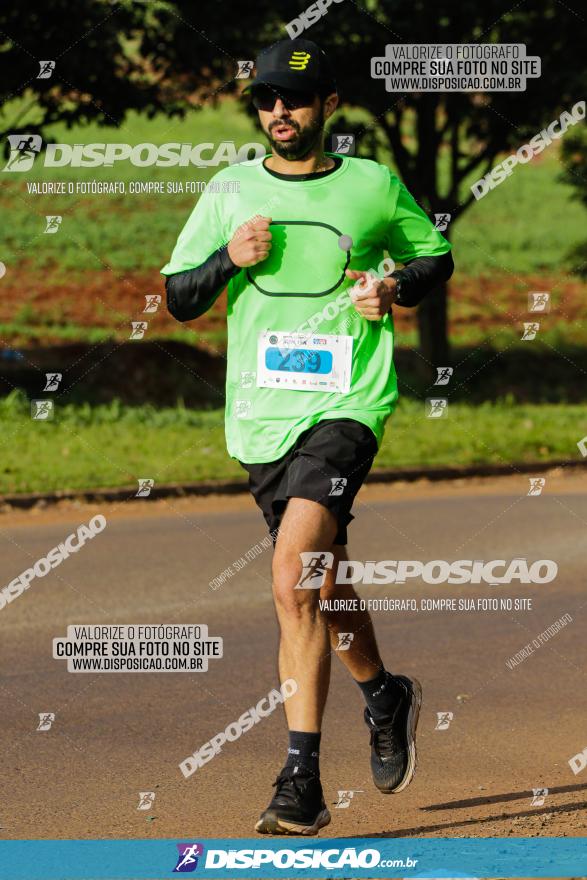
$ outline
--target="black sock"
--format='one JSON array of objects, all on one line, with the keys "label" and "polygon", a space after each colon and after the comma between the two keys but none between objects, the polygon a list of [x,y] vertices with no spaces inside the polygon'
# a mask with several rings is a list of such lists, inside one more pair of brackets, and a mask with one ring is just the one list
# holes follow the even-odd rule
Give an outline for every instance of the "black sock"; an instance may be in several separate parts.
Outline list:
[{"label": "black sock", "polygon": [[377,724],[384,724],[389,723],[393,720],[393,716],[399,697],[402,693],[401,686],[396,682],[391,674],[383,666],[373,679],[365,682],[357,682],[365,698],[370,715]]},{"label": "black sock", "polygon": [[318,776],[319,774],[319,753],[321,733],[315,733],[295,731],[289,731],[289,740],[288,757],[285,767],[299,767],[298,773],[306,772]]}]

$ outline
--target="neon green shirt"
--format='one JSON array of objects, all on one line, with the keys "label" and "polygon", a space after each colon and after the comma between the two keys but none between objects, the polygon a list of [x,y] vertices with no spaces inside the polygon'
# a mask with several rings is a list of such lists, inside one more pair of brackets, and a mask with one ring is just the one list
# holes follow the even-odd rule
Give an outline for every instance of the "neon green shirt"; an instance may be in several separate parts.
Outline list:
[{"label": "neon green shirt", "polygon": [[[227,327],[226,438],[229,455],[246,463],[270,462],[283,456],[303,432],[324,419],[352,418],[370,427],[380,443],[386,421],[396,406],[398,395],[396,374],[393,362],[394,330],[391,314],[378,321],[367,321],[354,309],[347,291],[354,284],[344,276],[345,267],[358,270],[378,269],[386,250],[394,261],[404,263],[420,256],[440,255],[450,250],[450,245],[436,229],[397,177],[382,165],[369,160],[343,157],[340,168],[311,180],[282,179],[273,175],[261,164],[230,165],[214,176],[219,191],[204,191],[181,233],[169,262],[161,271],[166,276],[201,265],[214,251],[229,241],[238,227],[258,214],[271,217],[272,246],[267,260],[239,272],[228,284]],[[352,337],[352,365],[348,392],[257,386],[259,336],[266,331],[307,332],[320,340],[328,335]],[[223,182],[239,181],[240,192],[222,192]],[[302,373],[309,362],[300,360]]]}]

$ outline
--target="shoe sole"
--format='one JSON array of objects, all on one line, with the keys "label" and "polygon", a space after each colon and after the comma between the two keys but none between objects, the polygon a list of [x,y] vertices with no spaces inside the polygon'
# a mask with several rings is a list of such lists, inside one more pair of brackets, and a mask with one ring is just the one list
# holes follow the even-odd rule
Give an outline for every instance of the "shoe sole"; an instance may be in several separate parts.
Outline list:
[{"label": "shoe sole", "polygon": [[405,775],[397,786],[391,789],[381,788],[375,783],[378,790],[385,794],[398,793],[404,790],[411,782],[415,774],[417,763],[417,755],[415,738],[422,698],[422,690],[420,682],[416,679],[409,679],[411,685],[412,691],[411,705],[408,713],[407,726],[408,750],[408,766]]},{"label": "shoe sole", "polygon": [[318,815],[315,821],[312,825],[303,825],[290,822],[279,818],[278,814],[274,810],[269,810],[265,812],[255,826],[255,831],[262,834],[271,834],[280,835],[295,834],[307,836],[311,836],[316,835],[321,828],[327,826],[331,821],[331,816],[328,809],[324,809]]}]

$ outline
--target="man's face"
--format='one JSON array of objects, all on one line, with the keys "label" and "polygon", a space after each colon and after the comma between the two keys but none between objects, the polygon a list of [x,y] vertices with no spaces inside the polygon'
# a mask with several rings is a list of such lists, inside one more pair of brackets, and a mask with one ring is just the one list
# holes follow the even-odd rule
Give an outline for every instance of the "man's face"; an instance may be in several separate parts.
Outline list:
[{"label": "man's face", "polygon": [[258,86],[253,95],[253,102],[258,111],[260,123],[269,140],[272,150],[281,157],[288,160],[302,160],[315,146],[321,146],[325,119],[325,104],[318,95],[312,93],[296,92],[264,86]]}]

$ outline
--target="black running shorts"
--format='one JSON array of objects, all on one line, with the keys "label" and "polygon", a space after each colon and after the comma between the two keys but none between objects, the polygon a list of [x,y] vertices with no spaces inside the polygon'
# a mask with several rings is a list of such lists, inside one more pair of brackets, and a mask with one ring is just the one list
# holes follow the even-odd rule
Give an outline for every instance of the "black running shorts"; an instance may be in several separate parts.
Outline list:
[{"label": "black running shorts", "polygon": [[249,474],[249,488],[262,512],[271,532],[275,536],[289,497],[297,497],[315,501],[332,511],[338,522],[338,531],[333,543],[343,545],[347,544],[347,526],[353,518],[350,512],[355,497],[370,469],[377,450],[377,441],[370,428],[352,419],[323,420],[302,434],[291,449],[281,458],[270,463],[242,464]]}]

